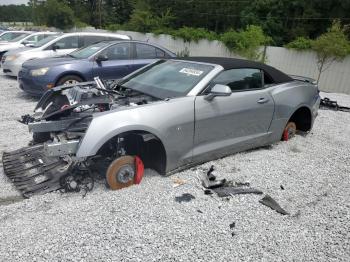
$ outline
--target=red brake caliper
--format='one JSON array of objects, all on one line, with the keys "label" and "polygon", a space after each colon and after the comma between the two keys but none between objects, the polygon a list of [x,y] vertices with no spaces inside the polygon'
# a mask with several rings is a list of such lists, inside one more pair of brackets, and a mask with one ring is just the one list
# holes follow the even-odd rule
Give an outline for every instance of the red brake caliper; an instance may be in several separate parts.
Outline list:
[{"label": "red brake caliper", "polygon": [[134,180],[135,185],[136,184],[140,184],[144,173],[144,165],[141,159],[137,156],[135,156],[135,164],[136,172]]},{"label": "red brake caliper", "polygon": [[283,135],[283,141],[288,141],[289,139],[289,130],[287,129],[285,129]]}]

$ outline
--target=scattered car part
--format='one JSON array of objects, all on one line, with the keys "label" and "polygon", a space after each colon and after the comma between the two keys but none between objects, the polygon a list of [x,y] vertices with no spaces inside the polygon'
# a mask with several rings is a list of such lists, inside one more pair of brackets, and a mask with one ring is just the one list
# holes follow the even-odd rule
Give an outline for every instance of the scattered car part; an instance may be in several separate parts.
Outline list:
[{"label": "scattered car part", "polygon": [[213,189],[218,188],[224,186],[227,181],[226,179],[217,180],[213,181],[211,181],[207,178],[208,179],[203,179],[202,182],[202,186],[207,189]]},{"label": "scattered car part", "polygon": [[213,173],[214,169],[214,165],[212,165],[208,171],[207,174],[207,178],[208,176],[209,181],[215,181],[216,179],[216,177]]},{"label": "scattered car part", "polygon": [[289,213],[282,208],[271,196],[267,195],[265,195],[259,202],[264,205],[269,207],[279,213],[283,215],[289,215]]},{"label": "scattered car part", "polygon": [[320,108],[329,109],[337,111],[350,112],[350,107],[340,106],[337,102],[337,101],[332,100],[326,97],[322,99],[321,98],[320,107]]},{"label": "scattered car part", "polygon": [[252,188],[240,187],[230,187],[223,186],[225,187],[221,187],[212,189],[219,197],[226,197],[235,195],[240,194],[263,194],[263,192],[257,189]]},{"label": "scattered car part", "polygon": [[188,193],[185,193],[180,196],[176,196],[175,198],[175,201],[179,203],[185,202],[189,202],[194,199],[196,198],[193,195]]},{"label": "scattered car part", "polygon": [[213,191],[209,189],[205,189],[204,192],[205,195],[212,195],[213,193]]},{"label": "scattered car part", "polygon": [[41,194],[53,191],[61,188],[60,182],[61,178],[67,174],[72,162],[69,157],[51,157],[46,155],[44,149],[44,145],[38,145],[36,146],[23,148],[9,153],[4,151],[2,159],[4,171],[6,175],[14,184],[24,197],[29,197],[35,194]]},{"label": "scattered car part", "polygon": [[248,182],[235,182],[235,185],[238,186],[243,186],[250,187],[250,183]]}]

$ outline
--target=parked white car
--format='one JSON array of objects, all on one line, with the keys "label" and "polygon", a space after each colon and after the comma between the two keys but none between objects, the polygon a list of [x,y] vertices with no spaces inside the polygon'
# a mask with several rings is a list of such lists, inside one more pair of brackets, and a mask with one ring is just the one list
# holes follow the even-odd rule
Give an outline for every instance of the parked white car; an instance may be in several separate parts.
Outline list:
[{"label": "parked white car", "polygon": [[24,35],[28,35],[34,32],[28,31],[5,31],[0,34],[0,43],[5,43],[13,39],[18,37],[19,36]]},{"label": "parked white car", "polygon": [[90,45],[94,43],[106,40],[122,40],[120,39],[128,40],[132,39],[129,36],[125,35],[110,33],[82,32],[78,32],[74,33],[70,33],[64,34],[54,35],[42,40],[35,44],[31,47],[27,47],[11,51],[6,54],[1,61],[3,71],[6,75],[13,76],[18,76],[18,72],[20,71],[22,64],[26,61],[31,59],[42,58],[66,55],[79,48]]},{"label": "parked white car", "polygon": [[0,43],[0,60],[2,57],[7,51],[17,49],[21,47],[32,45],[52,35],[57,34],[56,32],[38,32],[27,35],[23,34],[13,39],[8,41],[9,42]]}]

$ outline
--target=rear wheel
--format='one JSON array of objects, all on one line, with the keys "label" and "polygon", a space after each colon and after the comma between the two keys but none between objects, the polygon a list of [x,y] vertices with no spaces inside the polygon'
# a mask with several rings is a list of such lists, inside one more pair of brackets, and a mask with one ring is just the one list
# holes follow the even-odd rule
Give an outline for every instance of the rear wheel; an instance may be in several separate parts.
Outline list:
[{"label": "rear wheel", "polygon": [[288,141],[290,139],[295,136],[297,130],[295,122],[288,122],[283,132],[282,139],[284,141]]},{"label": "rear wheel", "polygon": [[80,82],[83,82],[83,79],[78,76],[74,75],[66,75],[68,76],[64,76],[59,79],[57,83],[57,86],[63,85],[67,85],[76,84]]}]

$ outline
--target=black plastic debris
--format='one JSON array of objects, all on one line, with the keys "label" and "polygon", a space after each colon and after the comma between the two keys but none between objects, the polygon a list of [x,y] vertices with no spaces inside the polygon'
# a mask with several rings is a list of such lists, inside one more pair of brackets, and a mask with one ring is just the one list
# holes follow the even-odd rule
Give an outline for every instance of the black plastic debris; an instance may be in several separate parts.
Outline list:
[{"label": "black plastic debris", "polygon": [[[236,222],[232,222],[229,226],[232,231],[233,229],[234,229],[236,224],[234,223]],[[234,237],[236,235],[234,231],[231,232],[231,236]]]},{"label": "black plastic debris", "polygon": [[235,185],[238,186],[243,186],[250,187],[250,183],[248,182],[235,182]]},{"label": "black plastic debris", "polygon": [[202,184],[204,188],[208,189],[212,189],[224,186],[227,181],[228,180],[224,179],[212,181],[209,180],[208,177],[206,177],[202,180]]},{"label": "black plastic debris", "polygon": [[197,212],[203,214],[203,213],[204,212],[199,209],[197,209]]},{"label": "black plastic debris", "polygon": [[285,189],[283,185],[280,185],[280,189],[283,190]]},{"label": "black plastic debris", "polygon": [[213,193],[213,191],[209,189],[205,189],[204,192],[205,195],[212,195]]},{"label": "black plastic debris", "polygon": [[175,201],[179,203],[185,202],[189,202],[194,199],[196,198],[193,195],[188,193],[185,193],[180,196],[176,196],[175,198]]},{"label": "black plastic debris", "polygon": [[350,112],[350,107],[340,106],[337,102],[337,101],[330,100],[330,99],[326,97],[322,99],[321,98],[320,107],[322,109],[328,109],[337,111]]},{"label": "black plastic debris", "polygon": [[207,174],[207,176],[209,181],[215,181],[216,179],[216,177],[213,173],[213,172],[215,169],[213,164],[208,171]]},{"label": "black plastic debris", "polygon": [[263,194],[263,192],[257,189],[252,188],[240,187],[234,187],[230,186],[232,187],[223,187],[212,189],[219,197],[226,197],[234,195],[243,194]]},{"label": "black plastic debris", "polygon": [[266,206],[267,206],[279,213],[283,215],[289,215],[289,213],[282,208],[271,196],[267,195],[265,195],[259,202]]}]

